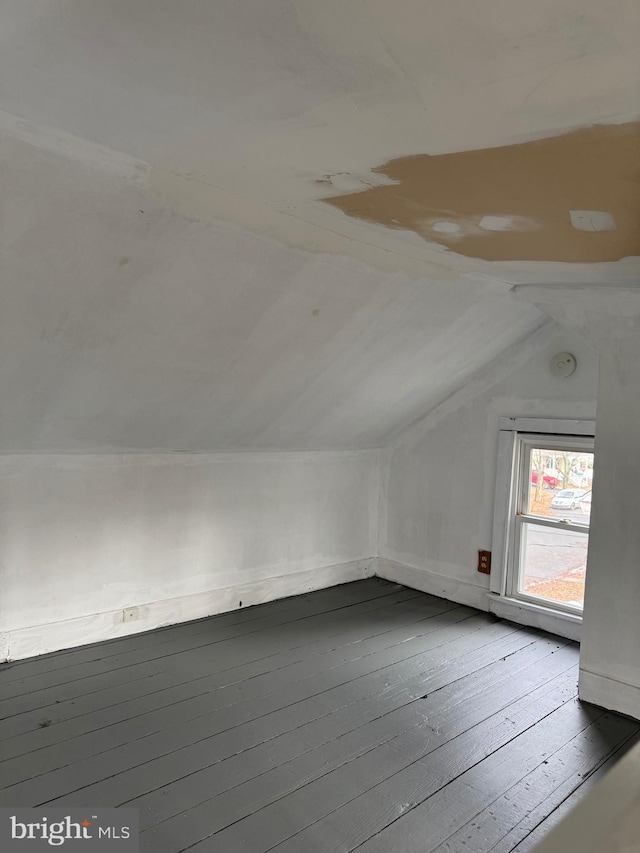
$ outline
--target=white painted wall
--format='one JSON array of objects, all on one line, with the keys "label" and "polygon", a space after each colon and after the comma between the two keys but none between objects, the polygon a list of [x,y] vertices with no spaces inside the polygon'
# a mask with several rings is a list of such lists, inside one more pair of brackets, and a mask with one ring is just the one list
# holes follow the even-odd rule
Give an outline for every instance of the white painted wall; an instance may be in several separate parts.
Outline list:
[{"label": "white painted wall", "polygon": [[600,353],[600,369],[593,497],[582,632],[580,675],[580,695],[582,699],[640,719],[640,488],[639,424],[640,417],[640,288],[592,287],[569,288],[556,286],[519,288],[520,294],[565,325],[573,328],[597,347]]},{"label": "white painted wall", "polygon": [[[5,657],[18,658],[199,617],[271,599],[362,577],[369,573],[376,545],[378,454],[366,451],[357,453],[301,453],[201,455],[14,455],[0,457],[3,512],[0,517],[0,621]],[[138,607],[138,620],[123,622],[123,608]]]},{"label": "white painted wall", "polygon": [[640,379],[640,312],[636,315],[634,333],[602,353],[598,406],[598,430],[595,448],[596,454],[593,502],[593,520],[589,546],[581,663],[580,698],[640,719]]},{"label": "white painted wall", "polygon": [[[477,549],[491,549],[499,426],[501,416],[544,416],[594,419],[595,415],[598,368],[597,354],[584,340],[550,323],[523,343],[512,348],[466,386],[401,435],[385,453],[381,506],[380,571],[383,575],[441,596],[487,609],[488,576],[477,573]],[[579,366],[573,376],[564,380],[553,377],[548,368],[552,354],[567,350],[574,352]]]}]

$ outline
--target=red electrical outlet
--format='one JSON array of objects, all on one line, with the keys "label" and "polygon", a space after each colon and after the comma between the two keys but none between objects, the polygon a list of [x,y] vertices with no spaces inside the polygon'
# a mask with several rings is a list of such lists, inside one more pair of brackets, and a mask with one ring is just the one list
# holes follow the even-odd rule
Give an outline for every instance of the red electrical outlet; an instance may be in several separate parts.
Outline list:
[{"label": "red electrical outlet", "polygon": [[479,550],[478,555],[478,572],[486,574],[490,574],[491,568],[491,552],[486,550]]}]

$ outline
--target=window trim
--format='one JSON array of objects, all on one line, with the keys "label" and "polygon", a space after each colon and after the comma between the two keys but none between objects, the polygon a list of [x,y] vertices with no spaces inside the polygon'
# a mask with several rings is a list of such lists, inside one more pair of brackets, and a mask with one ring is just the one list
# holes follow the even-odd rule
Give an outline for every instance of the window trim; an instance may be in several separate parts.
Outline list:
[{"label": "window trim", "polygon": [[574,608],[558,609],[546,605],[542,601],[510,595],[508,571],[511,554],[514,546],[513,533],[515,526],[515,508],[522,477],[520,473],[514,478],[514,468],[517,463],[518,443],[526,434],[563,438],[595,438],[595,421],[551,418],[503,417],[500,421],[500,429],[498,441],[498,458],[492,543],[492,572],[490,576],[489,609],[503,616],[512,610],[516,621],[522,621],[519,617],[523,612],[533,619],[526,624],[537,624],[537,614],[544,613],[546,624],[555,617],[558,623],[558,633],[576,638],[576,626],[582,623],[582,614]]}]

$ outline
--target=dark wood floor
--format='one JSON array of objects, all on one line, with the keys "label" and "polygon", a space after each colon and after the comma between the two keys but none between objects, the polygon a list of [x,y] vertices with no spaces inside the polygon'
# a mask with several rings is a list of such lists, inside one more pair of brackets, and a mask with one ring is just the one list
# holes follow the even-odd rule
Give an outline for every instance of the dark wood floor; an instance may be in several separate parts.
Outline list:
[{"label": "dark wood floor", "polygon": [[0,805],[125,806],[139,808],[142,852],[293,853],[446,851],[526,853],[594,779],[638,739],[638,724],[576,701],[578,648],[572,643],[374,578],[187,624],[0,667]]}]

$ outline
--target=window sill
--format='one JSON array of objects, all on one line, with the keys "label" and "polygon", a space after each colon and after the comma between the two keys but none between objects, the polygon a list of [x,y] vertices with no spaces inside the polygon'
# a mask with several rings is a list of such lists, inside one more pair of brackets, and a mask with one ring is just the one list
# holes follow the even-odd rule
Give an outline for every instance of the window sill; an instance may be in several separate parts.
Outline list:
[{"label": "window sill", "polygon": [[569,613],[529,602],[492,593],[488,593],[489,611],[500,617],[525,625],[535,627],[575,641],[580,641],[582,619],[581,615]]}]

